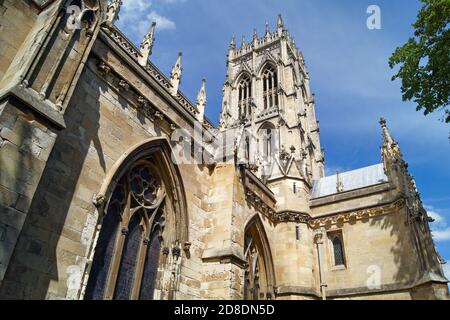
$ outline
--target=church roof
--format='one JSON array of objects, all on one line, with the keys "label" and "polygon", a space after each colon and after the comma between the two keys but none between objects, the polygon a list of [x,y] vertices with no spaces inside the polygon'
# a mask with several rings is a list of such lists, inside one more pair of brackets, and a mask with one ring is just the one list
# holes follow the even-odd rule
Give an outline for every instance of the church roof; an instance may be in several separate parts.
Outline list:
[{"label": "church roof", "polygon": [[[343,192],[362,188],[383,183],[388,182],[388,179],[384,172],[384,167],[382,163],[347,172],[339,173],[339,180],[342,184]],[[337,189],[338,181],[338,175],[332,175],[320,179],[313,182],[312,198],[318,198],[338,193]]]}]

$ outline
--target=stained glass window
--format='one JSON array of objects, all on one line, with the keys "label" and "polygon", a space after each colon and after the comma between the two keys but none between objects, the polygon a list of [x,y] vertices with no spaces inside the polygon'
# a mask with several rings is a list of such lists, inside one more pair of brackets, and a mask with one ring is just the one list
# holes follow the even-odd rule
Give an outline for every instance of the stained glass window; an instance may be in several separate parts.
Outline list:
[{"label": "stained glass window", "polygon": [[100,299],[111,298],[119,300],[138,299],[152,300],[156,284],[160,253],[163,239],[164,219],[164,189],[154,172],[152,165],[146,162],[142,163],[131,168],[122,178],[120,183],[114,190],[108,204],[97,243],[84,299]]},{"label": "stained glass window", "polygon": [[142,241],[142,236],[139,224],[141,219],[140,214],[135,214],[132,219],[129,225],[128,233],[127,233],[118,276],[114,298],[116,300],[126,300],[130,299],[134,280],[137,261],[136,261],[138,252]]},{"label": "stained glass window", "polygon": [[140,300],[153,300],[158,268],[159,260],[159,255],[161,248],[161,241],[159,237],[159,227],[153,231],[148,243],[147,256],[145,263],[141,289],[140,294]]},{"label": "stained glass window", "polygon": [[116,188],[111,198],[109,206],[103,222],[102,228],[99,236],[88,283],[86,288],[85,299],[94,300],[103,299],[105,286],[111,262],[114,252],[115,243],[120,220],[120,216],[125,205],[125,196],[123,184],[119,184]]}]

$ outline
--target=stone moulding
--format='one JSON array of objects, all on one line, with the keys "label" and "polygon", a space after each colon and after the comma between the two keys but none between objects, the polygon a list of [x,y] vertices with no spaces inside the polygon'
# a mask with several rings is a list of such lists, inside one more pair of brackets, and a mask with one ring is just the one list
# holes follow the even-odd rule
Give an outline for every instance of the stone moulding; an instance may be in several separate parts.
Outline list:
[{"label": "stone moulding", "polygon": [[307,213],[289,210],[277,212],[275,208],[277,202],[272,202],[268,199],[267,194],[263,189],[259,188],[259,184],[250,182],[250,184],[246,178],[245,185],[246,189],[245,193],[246,199],[254,208],[257,211],[267,216],[274,222],[286,222],[307,223],[311,229],[315,229],[329,225],[334,225],[340,223],[346,223],[359,220],[366,218],[372,218],[378,216],[385,215],[398,210],[405,206],[405,199],[403,198],[398,199],[386,204],[380,205],[373,207],[339,213],[332,214],[322,217],[313,218]]},{"label": "stone moulding", "polygon": [[325,226],[330,225],[341,223],[347,223],[347,222],[360,220],[366,218],[372,218],[378,216],[385,215],[403,208],[405,204],[405,200],[401,198],[389,203],[379,206],[352,211],[345,212],[331,215],[323,217],[313,218],[309,221],[309,226],[314,229]]},{"label": "stone moulding", "polygon": [[236,265],[236,266],[243,267],[245,266],[246,262],[245,258],[240,251],[233,247],[227,247],[229,248],[215,249],[206,249],[202,256],[202,261],[207,262],[213,262],[218,261],[221,263],[225,263],[229,262]]},{"label": "stone moulding", "polygon": [[243,165],[240,169],[243,182],[245,190],[245,198],[249,204],[253,206],[255,210],[271,218],[272,218],[275,213],[276,200],[271,190],[260,181],[247,167]]},{"label": "stone moulding", "polygon": [[295,211],[281,211],[274,214],[273,217],[274,220],[280,222],[291,222],[304,223],[308,223],[311,221],[311,217],[309,214]]}]

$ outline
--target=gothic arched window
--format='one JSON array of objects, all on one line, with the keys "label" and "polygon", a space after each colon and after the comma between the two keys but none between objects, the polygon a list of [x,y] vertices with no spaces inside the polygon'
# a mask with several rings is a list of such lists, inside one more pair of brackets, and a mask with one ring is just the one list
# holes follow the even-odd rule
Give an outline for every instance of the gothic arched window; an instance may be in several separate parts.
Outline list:
[{"label": "gothic arched window", "polygon": [[334,256],[334,265],[337,266],[345,265],[345,260],[344,256],[343,245],[341,237],[338,235],[334,235],[332,239],[332,243]]},{"label": "gothic arched window", "polygon": [[268,243],[262,239],[265,239],[263,227],[259,220],[255,219],[248,226],[245,233],[244,254],[246,262],[246,267],[244,277],[244,300],[252,300],[271,299],[274,280],[272,277],[273,273],[273,269],[271,269],[271,259],[270,250],[268,247]]},{"label": "gothic arched window", "polygon": [[270,65],[266,67],[263,73],[262,80],[263,78],[263,97],[264,109],[269,109],[273,107],[278,107],[278,81],[277,72],[274,66]]},{"label": "gothic arched window", "polygon": [[259,131],[260,149],[262,152],[261,157],[262,155],[262,160],[266,163],[271,163],[275,155],[277,144],[277,133],[273,124],[266,122],[261,127]]},{"label": "gothic arched window", "polygon": [[238,87],[239,95],[239,100],[238,104],[239,110],[239,118],[245,117],[251,114],[251,101],[252,95],[251,82],[250,78],[246,75],[245,74],[239,83]]},{"label": "gothic arched window", "polygon": [[153,163],[145,159],[137,162],[124,174],[115,188],[106,208],[101,230],[99,235],[89,278],[86,289],[85,299],[111,299],[120,300],[139,299],[148,300],[153,299],[162,244],[166,215],[165,203],[166,193],[164,185]]}]

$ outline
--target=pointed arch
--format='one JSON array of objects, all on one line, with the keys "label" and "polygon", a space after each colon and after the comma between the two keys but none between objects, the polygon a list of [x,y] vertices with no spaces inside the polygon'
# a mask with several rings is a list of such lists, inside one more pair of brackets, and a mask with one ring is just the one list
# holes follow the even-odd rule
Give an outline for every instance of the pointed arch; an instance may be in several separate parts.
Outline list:
[{"label": "pointed arch", "polygon": [[258,214],[256,214],[250,219],[245,228],[244,239],[244,254],[246,261],[246,267],[244,279],[244,300],[274,299],[275,274],[272,255],[269,243],[264,226]]},{"label": "pointed arch", "polygon": [[[99,196],[97,195],[100,230],[91,248],[92,266],[87,277],[85,299],[153,299],[153,295],[158,286],[157,283],[163,245],[167,248],[188,242],[188,220],[184,189],[178,167],[171,160],[171,147],[166,139],[156,138],[144,141],[123,154],[110,171],[102,186]],[[173,292],[167,292],[165,296],[171,296]]]},{"label": "pointed arch", "polygon": [[137,160],[150,156],[155,155],[158,162],[161,166],[162,170],[162,175],[168,184],[168,194],[171,195],[177,204],[176,209],[179,225],[177,228],[177,233],[180,237],[179,241],[189,241],[187,204],[184,187],[179,168],[171,159],[171,147],[169,141],[163,138],[151,138],[135,145],[129,149],[120,157],[109,171],[96,198],[103,198],[103,205],[99,207],[99,220],[104,216],[104,207],[106,203],[105,199],[109,201],[113,191],[123,175]]},{"label": "pointed arch", "polygon": [[236,86],[238,93],[238,109],[239,118],[245,118],[251,115],[252,95],[252,78],[250,73],[246,71],[242,71],[238,78],[237,77]]},{"label": "pointed arch", "polygon": [[279,107],[279,97],[278,93],[279,81],[278,72],[276,64],[268,62],[265,63],[260,71],[260,78],[262,82],[263,102],[263,108],[264,110],[268,109],[277,108]]},{"label": "pointed arch", "polygon": [[276,152],[278,142],[278,138],[277,131],[275,125],[268,121],[265,121],[259,128],[258,130],[259,148],[261,152],[259,153],[262,157],[263,162],[268,164],[272,163]]},{"label": "pointed arch", "polygon": [[235,79],[234,84],[235,87],[237,87],[241,81],[245,78],[248,78],[251,82],[252,76],[250,72],[246,70],[241,70],[238,75]]},{"label": "pointed arch", "polygon": [[262,62],[259,67],[257,73],[259,78],[262,78],[263,74],[263,73],[268,66],[270,66],[277,70],[277,65],[276,61],[275,61],[270,58],[268,58]]}]

